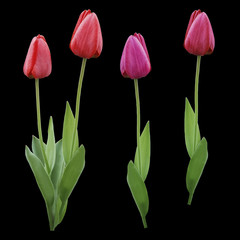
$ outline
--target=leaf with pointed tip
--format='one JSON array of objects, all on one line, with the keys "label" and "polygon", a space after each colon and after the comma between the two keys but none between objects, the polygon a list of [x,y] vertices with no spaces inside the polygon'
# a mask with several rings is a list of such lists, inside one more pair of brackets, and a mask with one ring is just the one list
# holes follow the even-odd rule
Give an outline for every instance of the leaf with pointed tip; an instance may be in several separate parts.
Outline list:
[{"label": "leaf with pointed tip", "polygon": [[50,172],[51,172],[54,166],[55,162],[56,154],[55,137],[53,124],[53,120],[52,117],[50,117],[48,131],[48,136],[46,148],[46,155],[50,170]]},{"label": "leaf with pointed tip", "polygon": [[78,150],[78,135],[76,131],[74,145],[73,150],[73,154],[72,151],[73,138],[75,121],[74,116],[70,107],[69,103],[67,101],[66,106],[65,114],[64,118],[63,131],[62,144],[64,160],[67,165],[70,161],[71,155],[73,156],[77,148]]},{"label": "leaf with pointed tip", "polygon": [[207,144],[207,140],[204,138],[202,138],[202,139],[198,145],[189,163],[187,171],[186,179],[186,183],[189,194],[189,199],[188,203],[190,206],[194,192],[201,176],[204,168],[207,161],[208,155]]},{"label": "leaf with pointed tip", "polygon": [[51,173],[51,179],[54,186],[56,189],[58,186],[58,184],[62,175],[62,172],[64,168],[64,163],[65,165],[63,158],[62,144],[62,140],[59,140],[56,144],[56,157],[55,164]]},{"label": "leaf with pointed tip", "polygon": [[145,228],[147,226],[146,223],[146,216],[148,212],[149,206],[149,202],[147,190],[144,182],[135,165],[131,160],[128,165],[127,180],[127,181],[133,197],[140,213]]},{"label": "leaf with pointed tip", "polygon": [[[195,114],[187,98],[186,97],[185,109],[184,126],[185,138],[185,142],[188,153],[190,158],[193,156],[195,149],[194,142],[195,144]],[[196,147],[200,141],[200,136],[199,125],[197,128],[197,138]]]},{"label": "leaf with pointed tip", "polygon": [[40,159],[32,153],[28,147],[26,146],[25,150],[25,154],[28,162],[31,168],[35,178],[38,186],[41,192],[46,204],[48,215],[50,227],[51,229],[54,224],[54,217],[52,214],[51,209],[54,202],[54,188],[50,178],[45,169]]},{"label": "leaf with pointed tip", "polygon": [[[43,165],[45,165],[44,158],[42,153],[42,149],[41,146],[40,141],[37,137],[33,136],[32,137],[32,150],[33,154],[37,156],[41,161]],[[43,143],[44,149],[46,149],[46,145],[47,144]]]},{"label": "leaf with pointed tip", "polygon": [[134,163],[139,172],[143,179],[143,181],[145,181],[147,177],[149,169],[150,163],[151,144],[150,143],[150,122],[148,121],[140,137],[140,158],[139,160],[139,155],[138,146],[136,149]]},{"label": "leaf with pointed tip", "polygon": [[59,187],[59,195],[63,205],[64,207],[65,203],[69,197],[77,182],[84,168],[85,164],[85,149],[83,145],[81,145],[75,152],[73,157],[66,167],[63,174]]}]

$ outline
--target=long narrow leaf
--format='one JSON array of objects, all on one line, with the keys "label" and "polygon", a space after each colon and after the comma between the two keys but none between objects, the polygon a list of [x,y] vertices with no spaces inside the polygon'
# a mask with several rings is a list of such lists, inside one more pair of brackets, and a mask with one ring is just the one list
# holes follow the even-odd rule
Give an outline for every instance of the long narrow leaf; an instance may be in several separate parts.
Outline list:
[{"label": "long narrow leaf", "polygon": [[[32,137],[32,148],[33,154],[37,156],[41,161],[43,165],[45,165],[44,158],[42,152],[40,141],[37,137],[33,136]],[[43,143],[44,149],[46,149],[46,147],[45,143]]]},{"label": "long narrow leaf", "polygon": [[59,140],[56,144],[56,158],[54,167],[51,174],[51,179],[54,186],[56,189],[58,186],[58,184],[62,175],[62,172],[64,168],[64,163],[65,165],[63,158],[62,144],[62,140]]},{"label": "long narrow leaf", "polygon": [[201,176],[207,160],[208,156],[207,146],[207,142],[205,138],[202,138],[202,139],[198,145],[198,146],[191,159],[188,166],[186,178],[186,183],[189,194],[189,204],[191,204],[192,198],[197,185]]},{"label": "long narrow leaf", "polygon": [[66,167],[63,174],[60,184],[59,189],[59,193],[63,206],[69,197],[77,182],[84,168],[85,164],[85,149],[83,145],[81,145],[75,152],[75,153],[72,159]]},{"label": "long narrow leaf", "polygon": [[28,162],[31,168],[35,178],[38,186],[41,192],[46,204],[48,215],[50,227],[50,229],[52,229],[54,224],[54,217],[51,210],[54,202],[54,188],[49,176],[45,170],[45,169],[40,159],[32,153],[28,147],[26,146],[25,150],[25,154]]},{"label": "long narrow leaf", "polygon": [[52,117],[50,117],[48,131],[48,136],[46,148],[46,155],[48,163],[50,168],[50,172],[51,172],[54,166],[56,155],[55,138],[53,123],[53,121]]},{"label": "long narrow leaf", "polygon": [[138,146],[136,149],[134,161],[134,163],[139,172],[143,179],[144,182],[146,178],[149,170],[150,162],[151,147],[150,140],[150,122],[148,121],[140,137],[140,158],[139,160],[139,155]]},{"label": "long narrow leaf", "polygon": [[[185,110],[184,125],[185,139],[186,147],[190,158],[192,157],[195,150],[194,141],[195,143],[195,114],[187,98],[186,97]],[[200,141],[200,136],[199,125],[197,128],[197,138],[196,147]]]},{"label": "long narrow leaf", "polygon": [[147,190],[145,184],[136,167],[132,161],[130,161],[128,165],[127,180],[127,181],[133,197],[137,206],[143,221],[145,228],[146,226],[146,221],[145,219],[148,212],[149,206],[149,202]]},{"label": "long narrow leaf", "polygon": [[70,107],[69,103],[67,101],[65,114],[64,118],[63,131],[62,143],[64,160],[67,165],[70,161],[71,155],[73,155],[72,150],[72,148],[74,153],[77,148],[78,148],[78,135],[76,132],[75,137],[75,143],[73,148],[72,146],[73,142],[73,138],[75,121],[74,116]]},{"label": "long narrow leaf", "polygon": [[148,121],[141,135],[140,140],[140,155],[141,171],[141,175],[143,179],[144,182],[146,178],[149,170],[150,162],[150,153],[151,149],[150,140],[150,125],[149,121]]}]

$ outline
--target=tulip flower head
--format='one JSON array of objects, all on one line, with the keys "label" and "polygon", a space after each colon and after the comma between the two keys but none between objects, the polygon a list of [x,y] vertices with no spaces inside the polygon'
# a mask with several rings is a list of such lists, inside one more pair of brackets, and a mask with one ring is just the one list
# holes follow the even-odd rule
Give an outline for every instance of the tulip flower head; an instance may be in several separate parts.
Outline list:
[{"label": "tulip flower head", "polygon": [[49,76],[52,70],[51,54],[47,43],[45,39],[42,35],[37,35],[39,36],[34,37],[31,42],[28,50],[26,58],[24,64],[23,71],[26,76],[31,79],[33,78],[38,79],[43,78]]},{"label": "tulip flower head", "polygon": [[76,55],[80,57],[89,59],[92,58],[96,58],[100,56],[102,49],[103,45],[103,41],[102,36],[100,25],[97,15],[89,10],[84,10],[80,15],[78,21],[76,25],[71,39],[70,46],[71,51]]},{"label": "tulip flower head", "polygon": [[120,66],[121,73],[125,78],[138,79],[146,76],[151,71],[151,67],[150,60],[145,41],[142,35],[140,34],[135,33],[134,35],[129,36],[124,47],[121,59]]},{"label": "tulip flower head", "polygon": [[187,29],[185,36],[184,44],[184,48],[191,54],[202,56],[211,54],[213,52],[215,45],[215,40],[211,24],[207,15],[205,12],[201,12],[201,10],[195,10],[191,15]]}]

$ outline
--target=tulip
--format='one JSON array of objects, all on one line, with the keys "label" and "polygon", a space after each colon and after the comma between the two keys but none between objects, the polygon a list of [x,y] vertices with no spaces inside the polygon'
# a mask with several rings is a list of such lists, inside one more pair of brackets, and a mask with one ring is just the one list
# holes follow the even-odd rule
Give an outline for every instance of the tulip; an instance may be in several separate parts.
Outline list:
[{"label": "tulip", "polygon": [[37,115],[37,119],[38,131],[41,149],[45,164],[48,172],[50,172],[50,168],[47,159],[43,143],[42,130],[41,123],[40,104],[39,81],[40,78],[43,78],[49,76],[52,70],[52,66],[50,50],[44,37],[45,36],[39,35],[32,39],[27,54],[24,64],[23,71],[26,76],[31,79],[35,78],[36,103]]},{"label": "tulip", "polygon": [[28,50],[23,69],[24,74],[29,78],[31,79],[33,78],[38,79],[43,78],[49,76],[52,70],[51,54],[47,43],[45,39],[42,35],[37,35],[39,36],[34,37],[31,42]]},{"label": "tulip", "polygon": [[187,189],[189,193],[188,204],[191,205],[193,195],[202,173],[208,157],[207,142],[206,138],[200,138],[200,133],[198,121],[198,97],[199,79],[201,58],[202,56],[211,54],[213,52],[215,45],[215,41],[213,31],[209,20],[207,14],[199,10],[195,10],[191,15],[185,36],[184,44],[184,48],[191,54],[197,55],[197,59],[195,81],[194,106],[194,112],[193,110],[187,99],[186,99],[184,127],[185,135],[185,140],[188,153],[190,157],[190,161],[188,167],[186,179],[186,183]]},{"label": "tulip", "polygon": [[205,12],[201,12],[201,10],[195,10],[192,14],[190,18],[189,22],[185,36],[184,44],[184,48],[191,54],[193,54],[198,56],[202,56],[211,54],[213,52],[215,45],[215,40],[211,24],[207,15]]},{"label": "tulip", "polygon": [[134,164],[131,160],[128,165],[127,181],[132,194],[141,216],[144,228],[147,228],[146,216],[148,211],[148,206],[149,202],[148,197],[147,190],[144,182],[147,176],[149,170],[150,158],[150,138],[149,121],[146,125],[142,134],[140,136],[140,99],[139,94],[138,79],[146,76],[151,71],[151,67],[150,60],[145,41],[142,35],[136,33],[133,35],[129,36],[125,44],[121,58],[120,65],[120,70],[122,75],[126,78],[130,78],[134,80],[135,95],[136,101],[136,109],[137,123],[136,134],[137,146],[136,150]]},{"label": "tulip", "polygon": [[88,59],[93,58],[97,58],[101,54],[103,43],[101,30],[99,21],[97,15],[89,10],[84,10],[80,15],[78,21],[76,25],[71,39],[70,46],[71,51],[76,55],[80,57]]},{"label": "tulip", "polygon": [[135,33],[134,35],[129,36],[124,47],[121,59],[120,66],[121,73],[125,78],[138,79],[146,76],[151,71],[151,67],[150,60],[146,45],[143,36],[140,34]]}]

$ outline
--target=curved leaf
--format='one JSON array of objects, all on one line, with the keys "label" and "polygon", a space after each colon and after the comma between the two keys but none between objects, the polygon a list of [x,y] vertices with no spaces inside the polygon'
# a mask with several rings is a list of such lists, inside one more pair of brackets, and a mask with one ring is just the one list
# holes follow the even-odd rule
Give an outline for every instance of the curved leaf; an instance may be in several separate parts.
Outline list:
[{"label": "curved leaf", "polygon": [[186,183],[189,194],[189,200],[188,204],[191,204],[192,198],[197,185],[201,176],[207,160],[208,156],[207,146],[207,142],[205,138],[202,138],[202,139],[198,145],[198,146],[191,159],[188,166],[186,178]]},{"label": "curved leaf", "polygon": [[46,202],[51,205],[54,201],[54,189],[51,181],[40,160],[31,152],[27,146],[26,147],[25,151],[26,157],[32,170],[38,185],[41,192]]},{"label": "curved leaf", "polygon": [[[184,125],[185,139],[186,147],[190,158],[192,157],[195,150],[194,142],[195,140],[195,114],[187,98],[186,97],[185,110]],[[200,134],[199,127],[198,125],[197,132],[197,140],[196,147],[200,141]]]},{"label": "curved leaf", "polygon": [[45,170],[42,163],[40,159],[31,152],[27,146],[26,146],[25,150],[25,154],[28,162],[31,168],[35,178],[38,186],[41,192],[46,204],[48,215],[50,227],[51,230],[54,224],[54,218],[53,214],[51,210],[54,202],[54,188],[49,176]]},{"label": "curved leaf", "polygon": [[54,186],[56,189],[58,186],[58,184],[62,175],[62,173],[64,166],[63,154],[62,147],[62,140],[59,140],[56,144],[56,158],[54,167],[51,173],[51,179]]},{"label": "curved leaf", "polygon": [[59,189],[59,195],[61,199],[63,207],[64,205],[65,207],[65,203],[67,199],[68,199],[78,180],[84,168],[85,164],[85,149],[83,145],[81,145],[75,152],[75,153],[72,159],[66,167],[63,174],[60,184]]},{"label": "curved leaf", "polygon": [[147,227],[146,223],[146,219],[145,219],[148,212],[149,206],[149,202],[147,190],[145,184],[136,167],[132,161],[130,161],[128,165],[127,180],[127,181],[133,197],[140,213],[144,226]]},{"label": "curved leaf", "polygon": [[[45,165],[44,158],[42,152],[40,141],[37,137],[33,136],[32,137],[32,150],[33,154],[37,156],[41,161],[43,165],[44,167]],[[43,143],[44,149],[46,149],[46,145],[47,144]]]},{"label": "curved leaf", "polygon": [[78,147],[78,135],[76,131],[74,145],[73,150],[73,154],[72,151],[73,138],[75,121],[74,116],[70,107],[69,103],[67,101],[66,106],[66,108],[65,113],[63,127],[63,132],[62,143],[64,160],[67,165],[70,162],[71,154],[73,157],[74,153]]},{"label": "curved leaf", "polygon": [[149,170],[150,162],[150,126],[149,121],[148,121],[140,137],[140,156],[141,162],[140,160],[141,166],[141,175],[143,179],[144,182],[146,178]]}]

